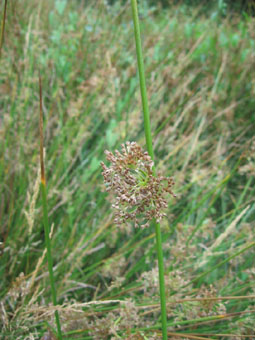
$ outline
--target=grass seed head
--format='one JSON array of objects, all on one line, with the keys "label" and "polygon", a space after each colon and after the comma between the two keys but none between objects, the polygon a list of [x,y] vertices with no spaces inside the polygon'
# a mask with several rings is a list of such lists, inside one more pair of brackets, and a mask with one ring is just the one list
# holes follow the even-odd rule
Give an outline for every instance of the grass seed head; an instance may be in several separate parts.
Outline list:
[{"label": "grass seed head", "polygon": [[105,150],[106,158],[111,164],[108,168],[102,161],[101,164],[103,171],[102,173],[106,187],[106,191],[113,192],[115,199],[112,205],[115,211],[115,217],[114,221],[118,226],[128,221],[133,221],[136,227],[141,226],[142,228],[149,226],[149,221],[155,218],[158,223],[166,214],[164,212],[168,205],[165,197],[168,192],[174,197],[172,190],[174,183],[173,179],[165,177],[159,174],[156,176],[153,175],[153,169],[154,163],[148,153],[143,151],[141,147],[135,142],[126,142],[126,144],[122,144],[121,151],[116,150],[114,155],[111,151]]}]

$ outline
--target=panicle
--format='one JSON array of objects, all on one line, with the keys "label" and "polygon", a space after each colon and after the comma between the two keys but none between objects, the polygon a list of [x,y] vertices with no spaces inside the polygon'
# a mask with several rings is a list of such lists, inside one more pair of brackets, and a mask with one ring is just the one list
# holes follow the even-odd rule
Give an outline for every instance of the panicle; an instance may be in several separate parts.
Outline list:
[{"label": "panicle", "polygon": [[153,176],[153,170],[154,162],[146,151],[144,152],[140,146],[135,142],[127,142],[121,146],[121,152],[115,150],[115,156],[111,151],[105,150],[106,158],[111,164],[108,168],[102,161],[101,163],[103,176],[107,191],[112,191],[114,195],[114,201],[112,205],[115,211],[115,217],[114,221],[118,226],[128,221],[133,221],[135,226],[144,228],[149,226],[149,221],[155,218],[158,223],[166,215],[164,212],[168,205],[165,197],[168,192],[171,196],[176,197],[172,190],[174,183],[173,179],[165,177],[161,175]]}]

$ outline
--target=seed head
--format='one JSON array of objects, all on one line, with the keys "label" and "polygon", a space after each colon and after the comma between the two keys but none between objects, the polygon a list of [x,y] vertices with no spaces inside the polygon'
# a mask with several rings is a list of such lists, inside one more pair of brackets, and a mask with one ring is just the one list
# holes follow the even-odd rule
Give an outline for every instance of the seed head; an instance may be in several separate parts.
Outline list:
[{"label": "seed head", "polygon": [[111,164],[108,168],[102,161],[101,164],[103,170],[102,173],[106,187],[106,191],[110,191],[114,193],[115,200],[112,205],[115,211],[115,217],[114,221],[118,226],[128,221],[133,221],[136,227],[140,226],[144,228],[149,225],[149,221],[155,218],[158,223],[165,215],[164,211],[167,207],[167,202],[165,197],[168,192],[174,197],[176,197],[171,189],[174,184],[173,179],[165,177],[161,175],[153,176],[153,167],[154,163],[148,153],[143,151],[141,147],[135,142],[126,142],[126,144],[122,144],[121,151],[116,150],[114,155],[111,151],[105,150],[106,158]]}]

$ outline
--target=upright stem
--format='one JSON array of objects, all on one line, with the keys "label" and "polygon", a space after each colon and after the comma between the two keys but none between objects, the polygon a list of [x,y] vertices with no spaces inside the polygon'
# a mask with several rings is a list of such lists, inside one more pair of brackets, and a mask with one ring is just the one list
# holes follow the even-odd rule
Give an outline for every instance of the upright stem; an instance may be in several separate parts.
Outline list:
[{"label": "upright stem", "polygon": [[[147,92],[146,89],[145,76],[143,59],[141,42],[137,2],[136,0],[131,0],[134,27],[136,47],[137,58],[139,74],[141,95],[142,101],[144,122],[144,126],[146,141],[147,149],[150,156],[154,161],[154,154],[153,150],[151,133],[150,120]],[[165,293],[164,270],[163,257],[160,224],[154,221],[155,226],[156,238],[157,254],[158,258],[159,280],[160,289],[161,311],[162,330],[163,340],[167,340],[167,325],[166,302]],[[155,168],[154,166],[153,171],[155,177]]]},{"label": "upright stem", "polygon": [[154,161],[154,154],[153,150],[151,133],[150,120],[147,92],[146,88],[145,75],[144,67],[142,50],[140,32],[139,19],[138,15],[137,2],[136,0],[131,0],[134,28],[136,48],[138,67],[139,72],[140,86],[142,102],[143,109],[144,125],[145,134],[146,140],[146,144],[149,155]]},{"label": "upright stem", "polygon": [[5,24],[6,18],[7,4],[7,0],[5,0],[4,7],[4,9],[1,28],[0,44],[0,59],[1,57],[2,48],[4,39]]},{"label": "upright stem", "polygon": [[[53,306],[57,306],[57,298],[53,270],[53,263],[51,251],[51,246],[49,225],[48,216],[47,202],[46,185],[45,172],[44,167],[43,144],[43,123],[42,100],[42,92],[41,77],[39,74],[39,83],[40,105],[40,120],[39,124],[40,132],[40,153],[41,175],[41,189],[42,193],[43,213],[44,226],[45,240],[47,251],[48,269],[50,280]],[[58,312],[56,309],[55,314],[55,318],[57,327],[58,335],[59,340],[63,340],[62,335],[60,321]]]}]

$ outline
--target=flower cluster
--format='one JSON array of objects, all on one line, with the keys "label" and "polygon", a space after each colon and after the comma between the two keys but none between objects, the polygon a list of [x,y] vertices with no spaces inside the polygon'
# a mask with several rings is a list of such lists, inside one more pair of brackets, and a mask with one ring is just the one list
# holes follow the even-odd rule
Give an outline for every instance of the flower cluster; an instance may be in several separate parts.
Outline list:
[{"label": "flower cluster", "polygon": [[112,191],[116,201],[111,205],[115,210],[115,222],[118,226],[128,221],[133,221],[136,228],[140,224],[141,227],[148,227],[149,221],[155,218],[158,223],[165,214],[163,211],[167,206],[167,202],[164,194],[169,193],[175,197],[172,191],[172,187],[174,183],[172,178],[168,178],[160,175],[154,176],[153,171],[154,164],[148,153],[143,151],[141,147],[135,142],[126,142],[122,147],[122,153],[116,150],[115,155],[111,152],[106,150],[105,152],[107,160],[112,163],[108,168],[102,161],[101,164],[103,171],[102,173],[107,191]]}]

